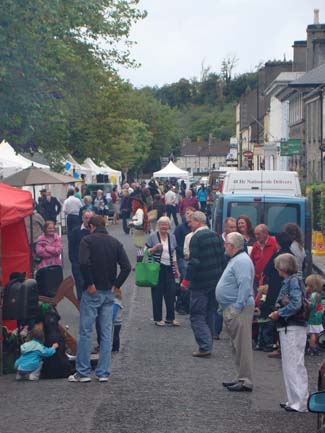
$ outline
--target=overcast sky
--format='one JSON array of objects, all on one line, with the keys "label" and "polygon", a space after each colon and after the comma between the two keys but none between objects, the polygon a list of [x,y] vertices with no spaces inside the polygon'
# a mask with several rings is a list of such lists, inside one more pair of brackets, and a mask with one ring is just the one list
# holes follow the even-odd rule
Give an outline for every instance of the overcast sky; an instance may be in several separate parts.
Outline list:
[{"label": "overcast sky", "polygon": [[313,10],[317,7],[320,11],[320,22],[325,24],[325,0],[157,0],[140,0],[140,8],[147,10],[148,16],[133,27],[130,37],[138,43],[132,50],[132,57],[142,65],[137,70],[121,69],[119,74],[137,87],[158,85],[159,86],[177,81],[182,78],[200,78],[202,63],[206,67],[210,66],[212,72],[219,72],[222,60],[229,56],[237,56],[238,62],[235,73],[251,72],[261,62],[276,59],[283,59],[285,54],[287,60],[292,59],[292,45],[294,41],[306,39],[306,26],[313,23]]}]

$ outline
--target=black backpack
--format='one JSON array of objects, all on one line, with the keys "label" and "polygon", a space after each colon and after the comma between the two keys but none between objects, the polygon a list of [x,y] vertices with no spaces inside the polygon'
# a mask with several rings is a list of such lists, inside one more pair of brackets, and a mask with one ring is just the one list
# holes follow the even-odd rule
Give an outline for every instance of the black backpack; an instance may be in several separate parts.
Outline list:
[{"label": "black backpack", "polygon": [[34,320],[39,317],[38,296],[39,296],[37,282],[33,279],[27,279],[23,276],[10,280],[4,289],[3,310],[3,318],[6,320],[14,320],[25,321]]}]

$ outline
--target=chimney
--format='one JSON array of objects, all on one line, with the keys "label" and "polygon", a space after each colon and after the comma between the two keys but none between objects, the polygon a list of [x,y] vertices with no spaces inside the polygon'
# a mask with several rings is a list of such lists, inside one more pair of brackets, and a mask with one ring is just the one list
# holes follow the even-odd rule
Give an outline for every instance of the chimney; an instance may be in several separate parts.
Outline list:
[{"label": "chimney", "polygon": [[304,41],[294,41],[293,50],[293,64],[292,71],[295,72],[304,72],[306,71],[307,49],[307,42],[306,40]]},{"label": "chimney", "polygon": [[314,23],[307,26],[307,71],[313,69],[322,64],[325,63],[325,24],[319,23],[319,9],[314,9]]}]

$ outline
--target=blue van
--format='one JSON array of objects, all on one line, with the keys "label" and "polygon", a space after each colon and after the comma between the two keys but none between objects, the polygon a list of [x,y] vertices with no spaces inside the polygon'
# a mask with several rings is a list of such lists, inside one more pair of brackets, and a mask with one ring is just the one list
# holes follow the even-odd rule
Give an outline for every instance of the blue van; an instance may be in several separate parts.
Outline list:
[{"label": "blue van", "polygon": [[212,218],[212,226],[215,231],[220,234],[223,232],[223,222],[225,218],[230,217],[238,218],[241,214],[248,216],[254,227],[259,224],[267,224],[270,234],[274,234],[281,231],[284,225],[289,222],[298,224],[303,232],[306,256],[305,274],[311,273],[312,267],[311,244],[311,212],[309,199],[301,195],[300,187],[298,177],[295,172],[283,172],[275,171],[271,172],[261,171],[238,171],[236,172],[230,172],[226,174],[222,193],[218,198],[214,204]]}]

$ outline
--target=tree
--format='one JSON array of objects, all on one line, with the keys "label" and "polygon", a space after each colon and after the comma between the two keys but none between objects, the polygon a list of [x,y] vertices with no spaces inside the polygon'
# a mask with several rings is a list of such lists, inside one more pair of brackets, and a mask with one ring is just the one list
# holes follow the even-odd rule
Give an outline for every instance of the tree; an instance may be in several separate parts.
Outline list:
[{"label": "tree", "polygon": [[140,121],[145,124],[152,135],[152,141],[150,147],[150,151],[147,163],[144,168],[147,171],[153,171],[160,168],[160,157],[169,155],[172,150],[179,145],[180,141],[177,130],[177,125],[175,113],[176,109],[172,109],[168,106],[160,104],[153,96],[151,92],[147,90],[137,90],[131,89],[125,98],[127,105],[126,109],[129,117]]},{"label": "tree", "polygon": [[233,71],[238,62],[238,58],[234,55],[229,55],[224,59],[223,59],[221,67],[221,77],[223,81],[227,84],[232,80],[232,77]]},{"label": "tree", "polygon": [[[89,95],[87,88],[94,89],[93,83],[106,71],[112,71],[116,64],[134,64],[128,52],[129,38],[129,31],[132,24],[146,15],[137,8],[138,0],[61,0],[57,1],[43,0],[2,0],[0,12],[0,136],[8,140],[17,148],[40,147],[44,149],[64,149],[69,145],[71,120],[77,116],[76,112],[71,112],[71,107],[77,109],[74,78],[82,78],[87,80],[78,88],[83,91],[77,96],[87,102],[83,108],[87,112],[93,98],[88,99],[82,96]],[[124,40],[127,48],[122,50],[116,47]],[[86,70],[91,63],[91,71]]]}]

